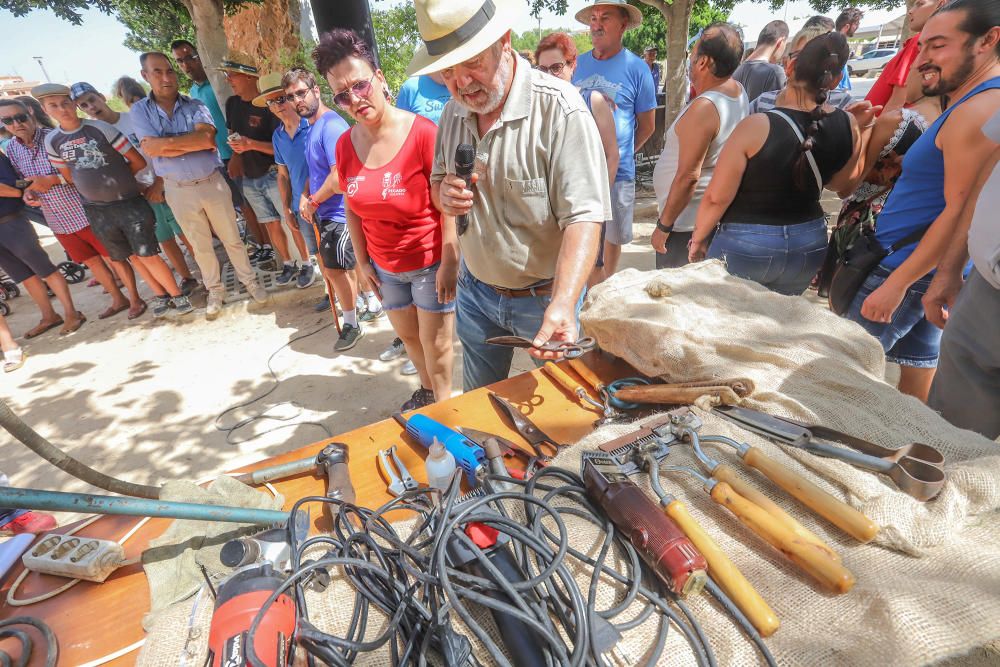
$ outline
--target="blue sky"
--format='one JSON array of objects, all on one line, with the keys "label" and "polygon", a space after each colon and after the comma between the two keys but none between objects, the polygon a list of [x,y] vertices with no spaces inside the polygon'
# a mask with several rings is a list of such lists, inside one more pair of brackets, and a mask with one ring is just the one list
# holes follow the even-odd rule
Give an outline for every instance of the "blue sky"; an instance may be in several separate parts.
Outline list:
[{"label": "blue sky", "polygon": [[[57,17],[49,11],[33,11],[24,17],[16,18],[8,12],[0,11],[0,23],[3,27],[4,43],[0,53],[0,75],[20,75],[26,79],[44,81],[43,75],[33,56],[43,56],[45,66],[53,81],[67,83],[86,80],[105,92],[114,80],[125,73],[138,78],[138,55],[121,45],[126,31],[115,19],[93,10],[83,12],[84,20],[82,26],[75,26]],[[743,25],[747,39],[754,39],[763,25],[775,17],[765,3],[741,2],[732,14],[732,21]],[[796,0],[776,15],[787,20],[794,33],[812,13],[806,1]],[[568,13],[562,17],[544,13],[541,24],[543,28],[574,27],[573,14],[587,4],[586,0],[570,0]],[[869,11],[862,23],[866,26],[891,20],[903,13],[904,2],[900,2],[899,9],[887,11]],[[525,12],[525,18],[512,27],[517,33],[536,28],[539,22]]]}]

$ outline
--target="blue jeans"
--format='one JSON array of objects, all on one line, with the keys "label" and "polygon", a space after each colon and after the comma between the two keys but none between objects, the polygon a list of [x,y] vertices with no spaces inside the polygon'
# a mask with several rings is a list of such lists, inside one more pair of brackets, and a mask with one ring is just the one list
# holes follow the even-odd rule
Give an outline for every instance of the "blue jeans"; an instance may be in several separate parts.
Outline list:
[{"label": "blue jeans", "polygon": [[708,250],[707,257],[722,259],[732,275],[755,281],[777,293],[793,296],[800,295],[806,290],[823,263],[828,243],[826,222],[823,218],[788,226],[726,223],[721,224]]},{"label": "blue jeans", "polygon": [[921,301],[929,286],[932,278],[930,274],[916,281],[908,290],[889,323],[872,322],[861,315],[861,308],[866,298],[886,281],[892,270],[880,265],[869,275],[852,302],[845,317],[859,324],[882,344],[887,360],[906,366],[918,368],[932,368],[937,367],[942,331],[926,319]]},{"label": "blue jeans", "polygon": [[[458,337],[463,347],[463,385],[465,392],[508,378],[514,349],[507,347],[486,344],[485,340],[494,336],[513,335],[533,339],[541,326],[545,311],[551,300],[551,295],[543,294],[514,298],[502,296],[470,274],[463,261],[459,274],[456,305]],[[583,299],[582,294],[576,306],[577,318]],[[542,364],[536,360],[536,365]]]}]

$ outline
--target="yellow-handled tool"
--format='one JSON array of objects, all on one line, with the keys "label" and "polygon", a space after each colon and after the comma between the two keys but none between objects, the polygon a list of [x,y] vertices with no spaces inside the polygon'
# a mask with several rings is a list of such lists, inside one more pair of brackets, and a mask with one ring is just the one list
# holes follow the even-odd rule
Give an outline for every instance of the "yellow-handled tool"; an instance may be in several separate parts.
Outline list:
[{"label": "yellow-handled tool", "polygon": [[602,404],[591,398],[587,391],[570,376],[553,362],[549,361],[544,364],[543,369],[556,383],[577,396],[578,400],[591,406],[603,413],[605,408]]},{"label": "yellow-handled tool", "polygon": [[573,370],[577,372],[584,381],[589,385],[600,395],[607,386],[580,358],[567,360]]},{"label": "yellow-handled tool", "polygon": [[708,574],[725,592],[762,636],[767,637],[774,633],[780,626],[780,621],[767,603],[711,537],[706,533],[690,514],[684,504],[663,489],[659,479],[659,464],[655,456],[647,453],[644,457],[644,463],[650,478],[650,484],[666,514],[673,519],[705,558],[708,565]]}]

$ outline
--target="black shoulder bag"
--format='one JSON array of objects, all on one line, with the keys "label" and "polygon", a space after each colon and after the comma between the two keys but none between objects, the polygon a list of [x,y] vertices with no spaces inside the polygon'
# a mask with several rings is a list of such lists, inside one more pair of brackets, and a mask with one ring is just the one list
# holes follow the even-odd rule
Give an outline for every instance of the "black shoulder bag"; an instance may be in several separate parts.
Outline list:
[{"label": "black shoulder bag", "polygon": [[839,258],[833,272],[829,288],[829,305],[831,310],[840,316],[846,313],[861,287],[871,273],[885,257],[906,246],[921,240],[929,226],[913,232],[886,249],[876,239],[874,230],[868,227],[863,227]]}]

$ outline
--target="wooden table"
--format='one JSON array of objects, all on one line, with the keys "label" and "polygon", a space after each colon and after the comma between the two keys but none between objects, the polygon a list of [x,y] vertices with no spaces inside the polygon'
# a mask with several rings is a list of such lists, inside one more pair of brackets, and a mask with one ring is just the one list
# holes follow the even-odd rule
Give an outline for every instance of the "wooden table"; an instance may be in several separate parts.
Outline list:
[{"label": "wooden table", "polygon": [[[44,620],[57,635],[60,646],[60,665],[82,666],[143,641],[142,618],[149,608],[149,590],[141,564],[120,568],[102,584],[82,582],[55,598],[25,607],[12,607],[6,604],[6,591],[21,569],[13,570],[0,591],[3,600],[0,619],[30,615]],[[422,461],[426,451],[408,437],[394,420],[388,419],[339,435],[329,441],[318,442],[239,470],[249,470],[312,456],[330,441],[344,442],[350,446],[350,471],[359,506],[377,507],[391,498],[377,467],[376,451],[397,443],[400,458],[419,482],[427,481]],[[489,388],[514,403],[543,430],[562,443],[573,443],[593,430],[593,421],[599,416],[593,407],[586,409],[538,369],[493,385]],[[519,444],[526,444],[514,430],[508,428],[487,398],[487,389],[479,389],[425,408],[421,412],[447,425],[471,427],[504,436]],[[286,500],[286,511],[300,497],[325,494],[325,480],[308,474],[272,483]],[[108,516],[81,531],[78,535],[117,540],[137,524],[137,518]],[[164,533],[171,520],[153,518],[125,544],[126,558],[136,558],[147,548],[149,541]],[[605,381],[635,373],[623,362],[592,353],[583,358]],[[31,573],[18,590],[18,598],[31,598],[64,584],[66,579]],[[134,664],[138,653],[135,649],[104,664],[120,666]],[[327,513],[313,512],[313,532],[329,529]],[[17,643],[12,640],[0,641],[0,648],[16,656]],[[30,665],[41,665],[43,650],[37,649]],[[32,629],[31,633],[39,645],[41,636]]]}]

